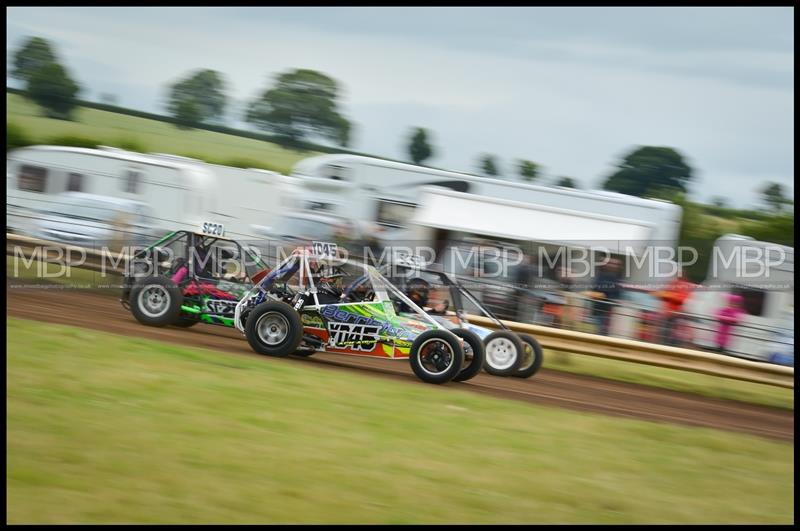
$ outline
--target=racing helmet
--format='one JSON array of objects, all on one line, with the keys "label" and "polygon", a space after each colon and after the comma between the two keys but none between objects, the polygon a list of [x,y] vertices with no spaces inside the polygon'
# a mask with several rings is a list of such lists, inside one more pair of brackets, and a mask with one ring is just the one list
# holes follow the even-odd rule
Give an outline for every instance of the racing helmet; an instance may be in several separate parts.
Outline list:
[{"label": "racing helmet", "polygon": [[430,283],[423,279],[418,277],[410,279],[406,285],[406,294],[413,302],[419,306],[425,306],[428,302],[429,294],[431,287]]},{"label": "racing helmet", "polygon": [[342,278],[344,275],[334,267],[323,265],[317,271],[313,273],[318,290],[322,293],[337,297],[341,296],[343,292],[342,287]]}]

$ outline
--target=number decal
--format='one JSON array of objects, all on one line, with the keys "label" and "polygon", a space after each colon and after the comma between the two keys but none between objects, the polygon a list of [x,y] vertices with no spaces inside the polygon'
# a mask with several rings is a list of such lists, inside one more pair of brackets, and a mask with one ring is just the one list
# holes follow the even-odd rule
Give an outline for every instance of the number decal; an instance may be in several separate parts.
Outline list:
[{"label": "number decal", "polygon": [[404,254],[397,255],[397,264],[417,269],[422,269],[424,262],[421,256],[417,255]]},{"label": "number decal", "polygon": [[323,256],[335,258],[337,255],[338,247],[337,249],[337,244],[333,243],[323,242],[312,242],[312,253],[319,256]]},{"label": "number decal", "polygon": [[202,233],[214,236],[223,236],[224,232],[224,227],[222,224],[210,222],[205,222],[202,224],[201,231]]}]

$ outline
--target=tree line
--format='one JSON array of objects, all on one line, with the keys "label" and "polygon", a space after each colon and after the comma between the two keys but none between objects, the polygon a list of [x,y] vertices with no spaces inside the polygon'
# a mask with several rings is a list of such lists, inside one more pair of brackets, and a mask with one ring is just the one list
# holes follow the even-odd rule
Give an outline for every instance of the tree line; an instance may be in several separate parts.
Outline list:
[{"label": "tree line", "polygon": [[[272,85],[264,89],[247,104],[243,117],[246,123],[269,134],[281,145],[299,148],[312,139],[322,139],[344,148],[351,145],[354,124],[345,117],[340,109],[341,86],[338,82],[326,74],[311,69],[295,69],[276,75]],[[694,178],[694,171],[683,155],[674,148],[661,146],[637,146],[621,159],[614,171],[603,180],[602,189],[640,197],[672,198],[679,194],[686,194]],[[51,43],[39,37],[29,37],[14,54],[12,76],[24,82],[26,95],[41,107],[47,117],[69,120],[79,101],[80,87],[60,61]],[[201,125],[222,125],[230,100],[226,94],[227,84],[222,73],[208,69],[200,69],[191,72],[169,85],[166,109],[178,127],[189,128]],[[525,159],[516,160],[510,173],[503,171],[496,155],[484,154],[477,158],[477,173],[496,178],[515,175],[523,182],[541,182],[544,168],[538,163]],[[409,160],[414,164],[423,165],[436,155],[429,130],[414,126],[407,141],[406,148]],[[794,204],[779,183],[768,183],[761,191],[762,201],[771,211],[782,212],[785,206]],[[578,188],[576,180],[563,175],[552,182],[557,186]],[[724,198],[713,199],[713,205],[724,208]],[[107,102],[116,102],[113,95],[103,94],[102,99]]]}]

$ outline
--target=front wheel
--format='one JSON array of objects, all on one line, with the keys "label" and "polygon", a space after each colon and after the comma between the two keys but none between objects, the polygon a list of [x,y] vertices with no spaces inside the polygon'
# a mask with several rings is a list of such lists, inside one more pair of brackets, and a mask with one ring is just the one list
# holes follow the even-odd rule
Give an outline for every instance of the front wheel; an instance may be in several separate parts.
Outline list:
[{"label": "front wheel", "polygon": [[518,334],[523,343],[524,353],[522,363],[513,376],[521,378],[528,378],[536,374],[541,367],[543,362],[543,352],[541,346],[535,338],[529,335],[523,334]]},{"label": "front wheel", "polygon": [[456,328],[449,331],[464,341],[464,365],[459,373],[452,379],[455,381],[466,381],[472,378],[478,374],[483,366],[485,358],[485,351],[483,343],[480,337],[472,331],[461,328]]},{"label": "front wheel", "polygon": [[290,306],[285,303],[276,301],[270,301],[259,304],[249,314],[245,326],[245,336],[252,349],[257,353],[271,356],[284,357],[294,353],[300,344],[303,330],[299,314]]},{"label": "front wheel", "polygon": [[513,332],[503,330],[491,333],[484,340],[486,356],[484,367],[486,371],[490,374],[498,376],[511,376],[517,371],[523,359],[523,344],[519,337]]},{"label": "front wheel", "polygon": [[464,360],[464,352],[456,336],[446,330],[429,330],[419,335],[411,346],[409,359],[413,372],[423,381],[427,383],[440,384],[453,380],[461,371]]}]

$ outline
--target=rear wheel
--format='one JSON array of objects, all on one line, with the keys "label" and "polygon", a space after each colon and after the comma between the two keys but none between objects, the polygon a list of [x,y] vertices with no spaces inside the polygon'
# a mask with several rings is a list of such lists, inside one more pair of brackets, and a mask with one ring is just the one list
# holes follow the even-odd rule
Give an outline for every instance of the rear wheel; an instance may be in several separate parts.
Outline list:
[{"label": "rear wheel", "polygon": [[523,360],[523,344],[519,337],[513,332],[503,330],[494,332],[487,336],[484,341],[485,349],[485,358],[484,369],[490,374],[498,376],[512,376],[518,369]]},{"label": "rear wheel", "polygon": [[150,326],[161,327],[175,323],[179,318],[183,296],[180,289],[171,279],[164,277],[149,277],[138,280],[130,291],[129,302],[131,312],[140,323]]},{"label": "rear wheel", "polygon": [[485,358],[485,351],[483,343],[479,336],[473,332],[469,330],[461,328],[456,328],[449,331],[464,340],[464,363],[462,369],[453,379],[455,381],[466,381],[472,378],[478,374],[483,366]]},{"label": "rear wheel", "polygon": [[523,343],[523,360],[519,367],[513,376],[523,378],[528,378],[536,374],[541,367],[543,360],[543,352],[541,346],[535,338],[529,335],[523,334],[518,334]]},{"label": "rear wheel", "polygon": [[411,346],[409,359],[413,372],[423,381],[427,383],[439,384],[448,382],[455,378],[461,370],[464,359],[464,353],[459,341],[452,333],[444,330],[429,330],[419,335]]},{"label": "rear wheel", "polygon": [[276,301],[269,301],[257,305],[248,316],[245,326],[245,335],[252,349],[257,353],[271,356],[284,357],[295,352],[301,342],[303,330],[299,315],[293,308],[285,303]]}]

